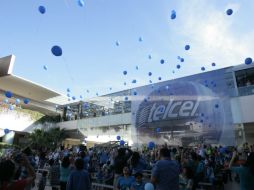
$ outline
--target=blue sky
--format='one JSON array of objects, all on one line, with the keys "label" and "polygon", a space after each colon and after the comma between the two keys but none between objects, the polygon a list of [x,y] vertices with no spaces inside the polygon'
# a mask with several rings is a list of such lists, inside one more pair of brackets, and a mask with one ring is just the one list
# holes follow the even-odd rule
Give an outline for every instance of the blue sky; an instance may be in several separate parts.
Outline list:
[{"label": "blue sky", "polygon": [[[138,0],[85,0],[85,7],[79,7],[76,0],[28,0],[24,1],[16,0],[0,0],[0,58],[13,53],[16,57],[14,69],[15,74],[65,94],[68,87],[72,90],[71,94],[76,96],[91,97],[96,96],[96,91],[100,95],[142,85],[148,84],[150,79],[154,82],[158,82],[158,77],[162,77],[162,81],[202,72],[200,67],[205,66],[206,71],[243,63],[246,57],[254,57],[254,28],[252,22],[254,18],[254,1],[250,0]],[[60,58],[52,55],[50,50],[53,45],[62,46],[63,54]],[[38,10],[39,5],[46,6],[46,13],[42,15]],[[170,20],[170,14],[172,10],[176,11],[177,16],[175,20]],[[227,16],[225,12],[228,8],[232,8],[234,12],[231,16]],[[176,56],[182,56],[186,62],[180,63]],[[187,43],[191,47],[188,52],[183,49]],[[130,84],[133,79],[137,79],[137,84]],[[127,77],[122,74],[124,69],[128,72]],[[43,68],[44,64],[49,68],[46,72]],[[176,69],[177,64],[181,64],[181,69]],[[152,77],[147,76],[149,71],[153,73]],[[148,54],[152,54],[152,60],[148,59]],[[120,42],[120,46],[115,45],[116,40]],[[164,65],[160,64],[161,59],[165,60]],[[216,67],[211,66],[212,61],[216,63]],[[139,42],[139,37],[143,38],[143,42]],[[128,83],[124,87],[124,82]],[[90,92],[86,93],[87,88]],[[137,65],[139,69],[135,70]]]}]

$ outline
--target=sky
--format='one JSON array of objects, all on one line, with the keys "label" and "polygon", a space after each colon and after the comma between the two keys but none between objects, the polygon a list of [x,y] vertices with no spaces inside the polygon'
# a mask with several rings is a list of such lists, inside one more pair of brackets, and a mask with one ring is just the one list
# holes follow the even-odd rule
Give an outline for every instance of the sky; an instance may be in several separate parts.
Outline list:
[{"label": "sky", "polygon": [[[250,57],[254,58],[254,28],[252,23],[254,19],[254,0],[248,0],[84,0],[84,6],[80,7],[76,0],[0,0],[0,58],[12,54],[16,56],[14,68],[14,74],[40,84],[63,94],[67,94],[66,88],[71,88],[71,96],[79,97],[81,95],[85,98],[101,95],[148,84],[151,79],[153,83],[159,82],[158,77],[164,81],[203,72],[200,67],[204,67],[208,71],[244,63],[245,58]],[[50,52],[53,45],[61,46],[63,52],[62,56],[56,57]],[[45,14],[41,14],[37,8],[42,5],[46,8]],[[172,20],[170,17],[172,9],[176,11],[176,19]],[[225,13],[228,8],[233,9],[233,14],[229,16]],[[184,62],[178,61],[177,56],[184,58]],[[184,47],[190,44],[190,50],[186,51]],[[132,84],[133,79],[137,80],[137,84]],[[161,59],[165,60],[164,64],[159,63]],[[148,77],[148,72],[152,72],[152,76]],[[181,69],[175,68],[180,63]],[[42,69],[45,64],[48,70]],[[123,76],[125,70],[129,73]],[[216,63],[215,68],[210,64]],[[121,45],[116,45],[117,40]],[[142,42],[138,41],[141,36]],[[147,57],[151,55],[151,60]]]}]

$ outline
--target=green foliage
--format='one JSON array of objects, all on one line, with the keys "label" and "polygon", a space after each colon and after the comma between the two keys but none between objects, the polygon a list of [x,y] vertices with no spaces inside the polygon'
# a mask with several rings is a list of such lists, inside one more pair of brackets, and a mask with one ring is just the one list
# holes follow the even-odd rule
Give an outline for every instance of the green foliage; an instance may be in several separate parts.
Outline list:
[{"label": "green foliage", "polygon": [[54,149],[58,147],[67,136],[65,135],[65,131],[64,129],[56,128],[52,128],[48,130],[47,131],[39,129],[34,130],[33,133],[29,134],[29,136],[28,136],[33,147],[37,149],[45,148],[50,149]]}]

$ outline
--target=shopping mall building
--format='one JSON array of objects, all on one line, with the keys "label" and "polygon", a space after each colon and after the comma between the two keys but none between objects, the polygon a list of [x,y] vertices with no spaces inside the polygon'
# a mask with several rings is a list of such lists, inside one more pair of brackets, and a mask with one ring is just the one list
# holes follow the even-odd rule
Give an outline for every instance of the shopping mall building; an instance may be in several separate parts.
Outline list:
[{"label": "shopping mall building", "polygon": [[[93,98],[83,101],[68,101],[68,97],[32,82],[16,76],[12,74],[12,69],[14,62],[14,56],[9,56],[0,59],[0,98],[1,104],[0,117],[1,129],[8,127],[12,130],[17,131],[31,131],[35,128],[41,127],[45,129],[57,126],[68,131],[71,136],[69,142],[77,140],[77,133],[84,135],[78,139],[90,143],[99,143],[117,140],[115,136],[120,136],[125,142],[135,145],[145,144],[151,140],[159,144],[192,145],[196,143],[205,143],[231,145],[238,144],[245,142],[254,143],[254,64],[246,65],[242,64],[185,77],[161,82],[122,91]],[[59,117],[59,122],[53,124],[49,122],[38,125],[38,120],[27,119],[25,114],[17,113],[17,110],[8,111],[8,104],[14,104],[17,98],[29,98],[30,104],[21,103],[21,109],[32,110],[49,117]],[[4,91],[12,91],[14,95],[7,104],[4,95]]]}]

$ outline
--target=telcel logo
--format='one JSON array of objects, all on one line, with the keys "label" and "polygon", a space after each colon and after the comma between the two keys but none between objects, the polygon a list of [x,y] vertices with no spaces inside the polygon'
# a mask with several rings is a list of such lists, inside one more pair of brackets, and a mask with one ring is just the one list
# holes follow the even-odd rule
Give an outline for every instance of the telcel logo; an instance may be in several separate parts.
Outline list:
[{"label": "telcel logo", "polygon": [[172,100],[166,105],[168,106],[162,105],[157,105],[157,103],[154,103],[150,111],[148,119],[148,122],[158,121],[159,120],[163,120],[167,118],[187,117],[191,117],[196,116],[196,112],[199,105],[199,101],[190,100],[180,101],[176,101]]}]

